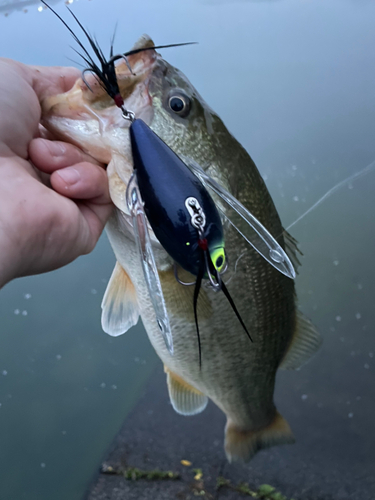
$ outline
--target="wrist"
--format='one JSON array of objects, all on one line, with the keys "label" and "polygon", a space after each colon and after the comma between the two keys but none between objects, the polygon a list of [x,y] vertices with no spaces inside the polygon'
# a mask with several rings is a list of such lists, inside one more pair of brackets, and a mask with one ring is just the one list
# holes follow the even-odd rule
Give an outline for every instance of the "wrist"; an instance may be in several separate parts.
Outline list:
[{"label": "wrist", "polygon": [[15,248],[13,248],[4,229],[3,221],[1,219],[1,214],[0,216],[0,289],[9,282],[17,276],[16,270],[18,266],[17,263],[17,253]]},{"label": "wrist", "polygon": [[12,161],[12,156],[8,148],[0,142],[0,169],[2,180],[0,187],[0,288],[10,281],[18,276],[17,270],[19,270],[20,264],[19,249],[22,238],[18,238],[19,242],[11,236],[17,233],[17,220],[13,204],[14,194],[11,189],[12,183],[9,187],[8,179],[12,171],[8,166]]}]

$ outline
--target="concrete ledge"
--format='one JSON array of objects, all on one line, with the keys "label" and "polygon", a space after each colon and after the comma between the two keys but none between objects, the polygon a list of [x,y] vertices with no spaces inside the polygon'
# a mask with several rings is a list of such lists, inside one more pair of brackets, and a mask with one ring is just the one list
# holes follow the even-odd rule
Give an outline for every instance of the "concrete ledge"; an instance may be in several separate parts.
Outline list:
[{"label": "concrete ledge", "polygon": [[[202,414],[192,417],[183,417],[176,414],[169,403],[164,374],[160,365],[135,409],[127,418],[88,494],[86,500],[159,500],[170,499],[187,500],[199,497],[207,499],[226,500],[250,497],[277,500],[373,500],[375,493],[374,484],[370,473],[371,463],[357,464],[356,468],[362,471],[362,481],[355,480],[356,470],[348,467],[347,454],[332,449],[326,441],[326,431],[320,425],[320,410],[309,418],[301,413],[301,404],[295,403],[289,380],[279,385],[277,393],[289,403],[289,413],[284,412],[297,438],[297,444],[272,448],[261,452],[247,465],[227,464],[223,448],[223,436],[225,417],[211,402]],[[339,427],[336,414],[328,411],[323,416],[326,430]],[[265,483],[276,489],[268,495],[252,495]],[[154,478],[131,480],[124,478],[124,472],[128,477],[142,475],[145,471],[153,471]],[[168,478],[169,471],[178,475],[178,479]],[[182,466],[181,460],[190,461],[192,466]],[[155,469],[163,472],[165,477],[160,479]],[[248,486],[241,490],[238,485],[245,482]]]}]

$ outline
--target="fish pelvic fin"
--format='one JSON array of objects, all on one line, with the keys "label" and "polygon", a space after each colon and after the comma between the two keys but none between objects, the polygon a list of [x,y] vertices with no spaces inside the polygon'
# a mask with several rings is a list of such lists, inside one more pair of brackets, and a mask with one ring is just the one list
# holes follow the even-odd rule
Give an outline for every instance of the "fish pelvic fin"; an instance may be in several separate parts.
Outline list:
[{"label": "fish pelvic fin", "polygon": [[115,337],[124,333],[137,323],[139,318],[139,308],[135,289],[133,283],[128,275],[117,261],[102,301],[102,311],[101,322],[103,330],[110,335]]},{"label": "fish pelvic fin", "polygon": [[192,386],[164,365],[164,370],[167,374],[167,384],[171,403],[175,411],[180,414],[186,416],[195,415],[203,411],[206,407],[209,399],[201,392]]},{"label": "fish pelvic fin", "polygon": [[227,458],[229,462],[249,462],[255,454],[261,450],[272,446],[286,444],[293,444],[295,439],[289,425],[285,419],[276,411],[276,415],[270,424],[263,428],[256,430],[243,430],[228,418],[225,430],[225,450]]},{"label": "fish pelvic fin", "polygon": [[301,312],[297,310],[296,315],[296,324],[295,331],[288,349],[279,367],[279,368],[288,370],[297,369],[306,363],[319,349],[322,343],[322,338],[310,320]]}]

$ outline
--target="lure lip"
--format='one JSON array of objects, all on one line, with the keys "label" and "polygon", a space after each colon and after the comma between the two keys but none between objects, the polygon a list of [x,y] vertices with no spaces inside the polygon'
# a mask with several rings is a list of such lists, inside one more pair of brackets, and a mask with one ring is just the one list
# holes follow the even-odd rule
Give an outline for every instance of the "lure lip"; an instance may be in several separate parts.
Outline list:
[{"label": "lure lip", "polygon": [[190,169],[201,181],[206,188],[213,192],[229,205],[247,224],[246,228],[251,228],[253,233],[247,236],[237,227],[225,212],[220,205],[215,203],[220,212],[223,216],[239,233],[267,262],[280,272],[289,278],[294,279],[296,276],[296,272],[290,259],[285,251],[277,241],[256,217],[230,193],[226,190],[206,173],[200,165],[190,158],[183,158],[183,160]]}]

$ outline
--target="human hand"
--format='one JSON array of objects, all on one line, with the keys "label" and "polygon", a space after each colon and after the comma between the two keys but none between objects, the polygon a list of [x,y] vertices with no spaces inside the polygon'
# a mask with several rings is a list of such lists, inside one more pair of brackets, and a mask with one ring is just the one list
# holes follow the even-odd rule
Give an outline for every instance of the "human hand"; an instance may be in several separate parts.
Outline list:
[{"label": "human hand", "polygon": [[104,168],[71,144],[42,138],[39,125],[41,113],[40,101],[49,95],[65,92],[72,87],[80,72],[73,68],[45,67],[32,67],[10,60],[0,58],[0,288],[13,278],[50,271],[69,263],[79,256],[90,252],[94,247],[112,210],[112,204],[109,196],[107,176]]}]

